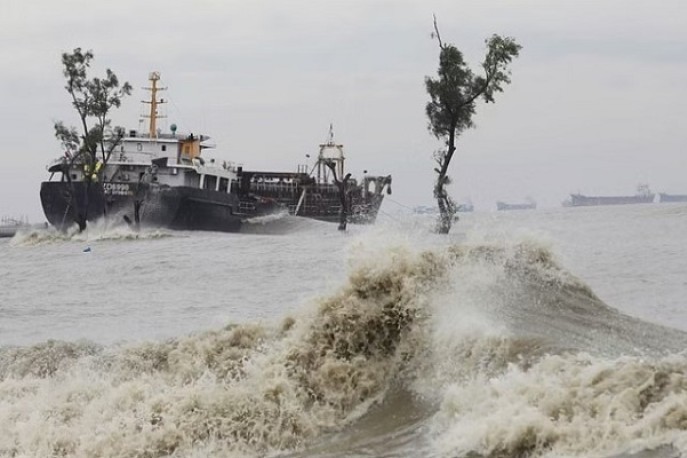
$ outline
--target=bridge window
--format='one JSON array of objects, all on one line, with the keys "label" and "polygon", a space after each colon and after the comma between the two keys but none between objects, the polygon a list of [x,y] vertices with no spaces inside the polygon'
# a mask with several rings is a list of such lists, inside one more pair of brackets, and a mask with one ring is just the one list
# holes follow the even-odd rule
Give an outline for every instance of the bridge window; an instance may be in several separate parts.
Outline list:
[{"label": "bridge window", "polygon": [[217,177],[212,175],[206,175],[205,178],[204,185],[204,189],[208,189],[215,190],[217,185]]},{"label": "bridge window", "polygon": [[166,145],[161,145],[161,151],[164,151],[162,152],[166,151]]},{"label": "bridge window", "polygon": [[219,185],[219,191],[222,192],[226,192],[228,191],[229,179],[227,178],[220,178]]}]

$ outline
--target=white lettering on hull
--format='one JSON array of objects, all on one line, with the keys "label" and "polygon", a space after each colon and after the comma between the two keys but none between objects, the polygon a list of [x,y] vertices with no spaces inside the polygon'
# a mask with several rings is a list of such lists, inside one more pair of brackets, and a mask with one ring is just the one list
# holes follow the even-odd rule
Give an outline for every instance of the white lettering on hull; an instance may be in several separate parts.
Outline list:
[{"label": "white lettering on hull", "polygon": [[122,196],[132,196],[133,192],[130,187],[130,184],[126,183],[104,183],[103,186],[105,195]]}]

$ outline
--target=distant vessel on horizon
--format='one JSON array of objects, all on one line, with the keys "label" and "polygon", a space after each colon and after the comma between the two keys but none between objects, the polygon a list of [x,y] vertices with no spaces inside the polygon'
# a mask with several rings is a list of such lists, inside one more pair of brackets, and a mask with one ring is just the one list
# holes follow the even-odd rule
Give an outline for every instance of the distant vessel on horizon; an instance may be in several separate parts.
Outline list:
[{"label": "distant vessel on horizon", "polygon": [[586,196],[578,193],[576,194],[571,194],[569,199],[562,204],[566,207],[591,206],[620,205],[634,204],[653,203],[656,194],[652,193],[648,185],[642,184],[637,187],[637,193],[632,196]]},{"label": "distant vessel on horizon", "polygon": [[659,193],[659,202],[662,203],[685,202],[687,202],[687,195],[683,194],[675,194]]},{"label": "distant vessel on horizon", "polygon": [[460,204],[457,205],[457,212],[463,212],[461,213],[469,212],[473,212],[474,210],[474,206],[472,202],[471,201],[467,201],[467,202]]},{"label": "distant vessel on horizon", "polygon": [[496,201],[497,211],[519,210],[536,209],[537,205],[533,199],[528,199],[528,201],[523,203],[507,203],[500,201]]},{"label": "distant vessel on horizon", "polygon": [[13,237],[19,229],[30,227],[31,225],[26,217],[17,218],[13,218],[5,216],[0,221],[0,238],[6,238]]},{"label": "distant vessel on horizon", "polygon": [[[413,213],[418,214],[432,214],[439,215],[439,208],[436,206],[427,206],[421,205],[413,208]],[[474,206],[471,201],[467,201],[467,202],[456,205],[456,212],[461,213],[468,213],[474,211]]]}]

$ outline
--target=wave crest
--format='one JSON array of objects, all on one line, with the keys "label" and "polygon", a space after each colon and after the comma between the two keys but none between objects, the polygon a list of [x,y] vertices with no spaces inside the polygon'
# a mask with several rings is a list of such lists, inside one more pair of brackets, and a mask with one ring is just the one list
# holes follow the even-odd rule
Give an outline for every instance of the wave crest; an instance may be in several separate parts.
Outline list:
[{"label": "wave crest", "polygon": [[626,352],[628,345],[684,349],[685,337],[623,316],[600,301],[584,283],[560,267],[551,251],[531,241],[513,244],[466,244],[419,252],[402,246],[370,251],[364,259],[354,259],[347,283],[332,294],[315,300],[298,315],[286,317],[280,325],[240,324],[171,340],[100,349],[95,346],[60,343],[0,351],[0,456],[187,456],[193,453],[228,456],[265,455],[281,451],[302,449],[327,432],[339,431],[384,402],[393,390],[416,393],[434,406],[423,415],[432,427],[433,451],[441,455],[481,454],[485,456],[592,455],[620,449],[624,440],[630,449],[669,444],[682,448],[687,426],[687,365],[683,354],[646,360],[637,355],[612,359],[613,351]]},{"label": "wave crest", "polygon": [[170,232],[160,229],[148,229],[144,228],[138,231],[120,224],[114,225],[99,221],[94,223],[90,223],[87,229],[80,233],[75,225],[64,232],[58,230],[53,227],[21,229],[16,233],[10,241],[11,246],[38,246],[55,243],[72,242],[117,241],[122,241],[144,239],[155,239],[173,236]]},{"label": "wave crest", "polygon": [[671,444],[683,453],[687,450],[687,359],[678,355],[649,362],[634,358],[606,360],[583,354],[570,355],[548,355],[527,369],[513,364],[500,377],[478,377],[449,387],[435,420],[438,448],[441,455],[461,456],[473,454],[490,457],[515,456],[608,456],[620,453],[632,453]]}]

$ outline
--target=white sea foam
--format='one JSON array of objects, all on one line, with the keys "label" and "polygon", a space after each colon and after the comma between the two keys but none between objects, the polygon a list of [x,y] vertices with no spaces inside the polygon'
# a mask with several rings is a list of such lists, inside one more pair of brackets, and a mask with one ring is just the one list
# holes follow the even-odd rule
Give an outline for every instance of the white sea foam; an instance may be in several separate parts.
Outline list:
[{"label": "white sea foam", "polygon": [[39,228],[32,228],[19,230],[10,241],[11,246],[38,246],[47,244],[69,242],[87,242],[148,239],[154,239],[172,236],[172,232],[161,229],[147,228],[135,230],[125,225],[119,224],[110,224],[100,221],[94,223],[90,223],[84,231],[79,232],[77,227],[73,226],[65,231],[59,231],[53,227]]},{"label": "white sea foam", "polygon": [[412,256],[400,253],[384,268],[373,268],[373,263],[352,273],[349,284],[333,295],[321,299],[315,312],[298,320],[289,318],[278,328],[250,325],[234,326],[173,341],[138,345],[122,349],[112,348],[100,353],[80,352],[65,344],[3,350],[0,362],[0,426],[0,455],[55,456],[164,456],[174,453],[184,456],[199,448],[237,454],[265,454],[271,451],[298,448],[324,431],[341,428],[363,415],[375,403],[381,400],[405,360],[412,357],[415,323],[427,297],[423,292],[441,272],[444,261],[435,255]]},{"label": "white sea foam", "polygon": [[261,216],[250,218],[246,218],[243,222],[247,224],[252,224],[263,225],[271,223],[289,217],[288,211],[284,210],[282,211],[277,211],[273,213]]},{"label": "white sea foam", "polygon": [[687,360],[682,354],[651,361],[630,357],[615,359],[596,358],[585,354],[546,355],[530,366],[512,363],[499,375],[480,373],[447,386],[434,425],[437,448],[441,456],[463,456],[473,452],[485,456],[539,456],[552,457],[571,456],[600,457],[652,449],[670,444],[682,453],[687,453]]},{"label": "white sea foam", "polygon": [[649,356],[657,346],[670,353],[687,341],[684,335],[624,317],[601,302],[583,283],[559,267],[552,252],[532,238],[514,243],[475,243],[424,251],[392,236],[383,247],[354,244],[350,249],[350,274],[346,284],[274,326],[255,324],[235,325],[167,341],[104,348],[84,343],[50,343],[0,351],[0,456],[261,456],[287,450],[303,450],[327,432],[340,431],[376,409],[385,409],[386,395],[395,388],[415,393],[432,407],[422,413],[431,429],[431,451],[438,456],[596,456],[670,445],[685,453],[687,424],[687,366],[684,355]]}]

